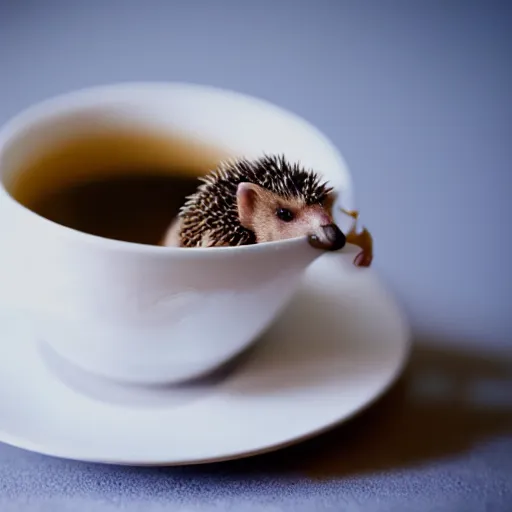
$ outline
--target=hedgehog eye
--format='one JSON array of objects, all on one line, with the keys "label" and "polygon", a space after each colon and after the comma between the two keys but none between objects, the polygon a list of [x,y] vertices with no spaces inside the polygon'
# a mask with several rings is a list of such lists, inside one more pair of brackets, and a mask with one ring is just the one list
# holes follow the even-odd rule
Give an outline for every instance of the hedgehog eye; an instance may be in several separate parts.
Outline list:
[{"label": "hedgehog eye", "polygon": [[285,222],[289,222],[293,220],[294,216],[292,212],[289,210],[285,208],[279,208],[276,213],[279,219]]}]

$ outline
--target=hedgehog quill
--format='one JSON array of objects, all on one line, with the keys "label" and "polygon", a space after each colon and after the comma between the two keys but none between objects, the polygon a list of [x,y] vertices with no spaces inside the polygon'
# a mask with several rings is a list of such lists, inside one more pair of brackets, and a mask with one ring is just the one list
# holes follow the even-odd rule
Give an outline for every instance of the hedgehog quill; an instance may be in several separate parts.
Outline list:
[{"label": "hedgehog quill", "polygon": [[[240,246],[306,236],[313,247],[329,251],[341,250],[348,241],[358,245],[355,230],[345,235],[333,220],[332,205],[334,200],[333,189],[313,171],[304,168],[298,163],[291,163],[282,155],[265,155],[252,161],[244,158],[223,162],[215,169],[200,179],[200,184],[195,193],[187,197],[175,221],[169,228],[163,241],[164,246],[200,247]],[[359,266],[369,266],[371,259],[366,248],[365,257],[357,256],[353,263]],[[356,213],[347,212],[357,220]]]}]

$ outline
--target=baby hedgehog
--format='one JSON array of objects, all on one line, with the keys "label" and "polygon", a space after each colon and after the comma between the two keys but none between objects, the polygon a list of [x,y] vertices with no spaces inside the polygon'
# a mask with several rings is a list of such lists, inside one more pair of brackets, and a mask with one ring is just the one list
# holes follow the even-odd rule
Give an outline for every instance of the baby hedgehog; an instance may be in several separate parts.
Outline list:
[{"label": "baby hedgehog", "polygon": [[330,212],[332,188],[327,186],[314,172],[306,170],[297,163],[289,163],[284,156],[265,156],[252,161],[245,159],[226,161],[201,179],[201,183],[196,192],[187,198],[176,220],[166,235],[163,245],[191,247],[239,246],[306,236],[313,247],[333,251],[343,248],[346,242],[346,237],[334,222]]}]

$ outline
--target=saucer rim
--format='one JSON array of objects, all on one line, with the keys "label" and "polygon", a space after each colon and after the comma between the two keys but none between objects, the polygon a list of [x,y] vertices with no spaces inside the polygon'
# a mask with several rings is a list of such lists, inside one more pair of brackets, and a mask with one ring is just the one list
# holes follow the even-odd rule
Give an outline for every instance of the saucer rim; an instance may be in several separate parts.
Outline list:
[{"label": "saucer rim", "polygon": [[403,332],[400,350],[396,358],[394,367],[389,373],[387,379],[374,389],[367,400],[361,402],[351,410],[334,420],[323,424],[319,427],[309,430],[305,433],[290,437],[284,441],[268,444],[259,449],[233,451],[222,455],[203,458],[194,457],[171,460],[163,458],[159,460],[147,461],[101,457],[73,456],[65,449],[46,448],[45,446],[6,432],[2,428],[0,423],[0,442],[12,447],[37,454],[69,461],[110,465],[138,467],[162,467],[193,466],[219,463],[255,457],[279,451],[307,441],[326,433],[351,420],[371,407],[387,394],[403,373],[409,361],[412,348],[411,328],[404,311],[395,297],[389,293],[388,288],[373,270],[369,269],[365,272],[371,272],[371,287],[378,287],[383,294],[383,298],[394,311],[397,324]]}]

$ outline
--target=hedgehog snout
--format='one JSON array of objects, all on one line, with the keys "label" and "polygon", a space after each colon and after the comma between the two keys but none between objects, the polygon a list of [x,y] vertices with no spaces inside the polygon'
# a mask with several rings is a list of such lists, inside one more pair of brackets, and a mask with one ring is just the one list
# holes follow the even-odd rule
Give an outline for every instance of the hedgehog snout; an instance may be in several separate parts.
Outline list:
[{"label": "hedgehog snout", "polygon": [[346,243],[346,237],[336,224],[333,223],[321,226],[317,233],[315,233],[309,236],[309,242],[313,247],[325,250],[334,251],[342,249]]}]

